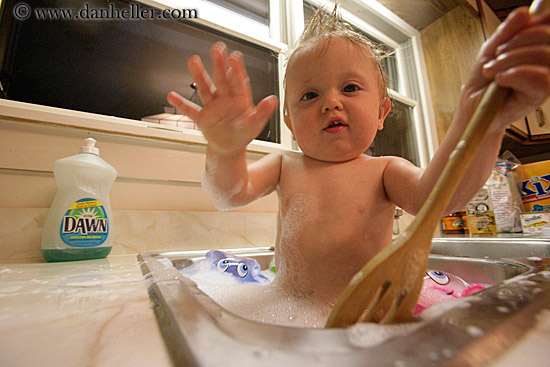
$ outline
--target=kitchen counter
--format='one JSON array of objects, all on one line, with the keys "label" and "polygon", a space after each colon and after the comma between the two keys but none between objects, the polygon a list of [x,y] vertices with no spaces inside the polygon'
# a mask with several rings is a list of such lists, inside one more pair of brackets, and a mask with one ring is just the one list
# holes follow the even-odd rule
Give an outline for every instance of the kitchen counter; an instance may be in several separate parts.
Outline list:
[{"label": "kitchen counter", "polygon": [[165,367],[173,366],[161,336],[147,291],[147,283],[142,274],[135,255],[111,255],[107,259],[66,263],[42,263],[28,264],[0,263],[0,366],[99,366]]},{"label": "kitchen counter", "polygon": [[[147,291],[148,282],[143,277],[135,255],[111,255],[107,259],[66,263],[0,263],[0,366],[95,366],[169,367],[173,365],[159,330]],[[490,365],[496,367],[508,367],[521,365],[544,366],[550,358],[550,310],[532,316],[537,320],[534,327],[516,344]]]}]

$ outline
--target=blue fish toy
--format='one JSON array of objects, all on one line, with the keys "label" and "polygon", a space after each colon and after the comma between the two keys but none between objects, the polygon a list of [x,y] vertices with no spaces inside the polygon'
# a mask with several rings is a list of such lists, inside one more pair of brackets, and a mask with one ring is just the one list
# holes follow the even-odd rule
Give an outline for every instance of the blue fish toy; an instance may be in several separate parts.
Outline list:
[{"label": "blue fish toy", "polygon": [[261,273],[261,268],[259,264],[255,259],[233,256],[219,250],[210,250],[206,255],[206,261],[212,264],[217,271],[232,274],[237,279],[242,282],[249,282],[265,284],[271,281]]}]

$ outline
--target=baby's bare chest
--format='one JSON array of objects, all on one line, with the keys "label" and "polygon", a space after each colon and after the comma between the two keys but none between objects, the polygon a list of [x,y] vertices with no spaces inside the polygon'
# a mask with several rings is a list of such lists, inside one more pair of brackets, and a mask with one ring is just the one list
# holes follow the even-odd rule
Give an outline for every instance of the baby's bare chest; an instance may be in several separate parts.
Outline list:
[{"label": "baby's bare chest", "polygon": [[370,221],[381,213],[392,209],[393,205],[388,199],[385,192],[383,181],[383,175],[384,165],[367,162],[349,162],[341,164],[321,164],[317,162],[300,161],[286,166],[282,173],[279,191],[282,216],[300,214],[307,214],[311,221],[315,220],[321,224],[326,223],[354,223],[359,225]]}]

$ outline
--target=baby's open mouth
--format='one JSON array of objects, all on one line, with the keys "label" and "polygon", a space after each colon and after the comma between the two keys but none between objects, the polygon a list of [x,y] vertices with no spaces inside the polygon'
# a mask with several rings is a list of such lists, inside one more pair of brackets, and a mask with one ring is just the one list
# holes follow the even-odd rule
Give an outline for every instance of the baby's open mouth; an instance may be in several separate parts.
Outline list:
[{"label": "baby's open mouth", "polygon": [[326,131],[338,130],[342,130],[343,128],[348,126],[348,125],[339,121],[333,121],[325,128],[323,129]]}]

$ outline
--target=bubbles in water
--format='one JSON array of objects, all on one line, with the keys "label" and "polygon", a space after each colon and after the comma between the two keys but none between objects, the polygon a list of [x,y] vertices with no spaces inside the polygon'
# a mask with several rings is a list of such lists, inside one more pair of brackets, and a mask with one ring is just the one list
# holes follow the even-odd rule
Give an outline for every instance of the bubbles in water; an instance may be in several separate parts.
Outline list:
[{"label": "bubbles in water", "polygon": [[510,313],[510,309],[508,307],[504,306],[497,306],[496,308],[498,312],[508,314],[506,313]]},{"label": "bubbles in water", "polygon": [[200,267],[198,272],[190,275],[186,274],[191,280],[195,281],[200,289],[222,307],[242,317],[261,322],[278,325],[298,327],[323,327],[331,305],[319,304],[307,297],[297,297],[290,295],[278,285],[277,281],[262,285],[258,283],[243,283],[230,274],[215,271],[205,262],[195,264]]},{"label": "bubbles in water", "polygon": [[511,295],[509,291],[501,289],[497,291],[497,299],[501,300],[505,300],[509,299],[514,296],[512,295]]},{"label": "bubbles in water", "polygon": [[536,316],[536,328],[541,331],[547,334],[550,333],[550,310],[546,309],[542,309]]},{"label": "bubbles in water", "polygon": [[415,323],[392,324],[384,325],[373,323],[360,323],[353,325],[346,329],[348,339],[352,345],[365,348],[375,346],[381,344],[390,339],[396,337],[408,335],[425,324],[421,322],[417,322]]},{"label": "bubbles in water", "polygon": [[[228,182],[222,182],[222,185],[219,185],[220,176],[216,172],[219,165],[217,155],[213,155],[208,157],[207,163],[209,174],[206,173],[206,166],[201,173],[201,184],[203,189],[207,192],[214,202],[216,208],[222,211],[229,210],[233,208],[226,198],[231,198],[242,190],[245,184],[245,180],[243,177],[238,183],[233,183],[233,187],[229,188],[228,186]],[[218,182],[214,182],[213,178],[217,177]],[[219,188],[225,183],[225,188],[223,189]]]},{"label": "bubbles in water", "polygon": [[469,335],[475,338],[482,336],[485,334],[484,330],[477,326],[471,325],[466,327],[466,331],[467,331]]},{"label": "bubbles in water", "polygon": [[531,286],[535,286],[538,284],[534,281],[528,280],[522,280],[518,282],[521,286],[525,286],[526,287]]},{"label": "bubbles in water", "polygon": [[445,349],[442,349],[442,353],[444,357],[449,359],[453,357],[455,353],[451,349],[447,348],[443,348]]},{"label": "bubbles in water", "polygon": [[437,362],[441,359],[440,358],[437,352],[433,351],[429,352],[428,355],[429,359],[435,362]]},{"label": "bubbles in water", "polygon": [[269,352],[267,350],[263,350],[263,349],[261,350],[254,350],[253,355],[260,358],[265,358],[269,357]]}]

